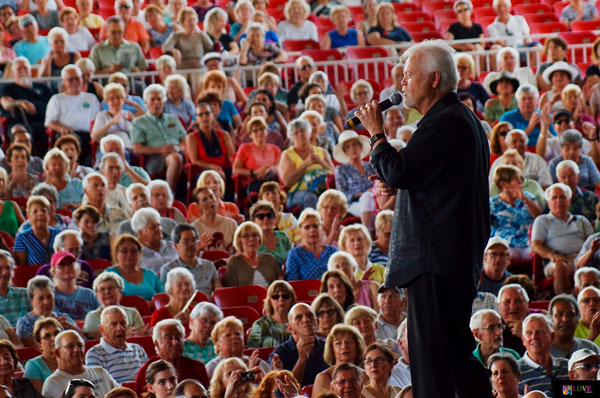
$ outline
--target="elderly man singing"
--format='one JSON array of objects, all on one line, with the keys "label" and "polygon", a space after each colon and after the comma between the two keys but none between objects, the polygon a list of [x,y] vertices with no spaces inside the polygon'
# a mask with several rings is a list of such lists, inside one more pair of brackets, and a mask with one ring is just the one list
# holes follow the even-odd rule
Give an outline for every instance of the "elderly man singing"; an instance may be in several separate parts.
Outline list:
[{"label": "elderly man singing", "polygon": [[[371,135],[371,162],[380,180],[377,185],[385,195],[397,194],[389,260],[384,287],[408,287],[408,340],[411,357],[411,372],[415,398],[460,397],[492,397],[491,386],[483,366],[472,354],[475,343],[469,328],[472,304],[482,266],[483,252],[490,234],[488,182],[489,151],[485,132],[474,114],[461,103],[456,93],[458,75],[450,46],[441,41],[430,41],[410,47],[403,55],[406,59],[402,89],[406,106],[417,109],[424,115],[407,146],[398,152],[386,140],[382,115],[376,101],[360,107],[355,113]],[[436,375],[434,384],[430,377]]]}]

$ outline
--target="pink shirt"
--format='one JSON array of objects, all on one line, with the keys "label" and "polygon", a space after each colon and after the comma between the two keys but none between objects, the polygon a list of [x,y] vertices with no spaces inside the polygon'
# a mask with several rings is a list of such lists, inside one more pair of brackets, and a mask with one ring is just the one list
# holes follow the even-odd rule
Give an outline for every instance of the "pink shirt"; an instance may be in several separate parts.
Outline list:
[{"label": "pink shirt", "polygon": [[252,170],[256,170],[263,166],[267,166],[270,167],[278,164],[279,159],[281,155],[281,151],[277,146],[267,143],[264,150],[259,149],[253,142],[242,144],[239,148],[236,157],[240,159],[243,163],[244,168]]}]

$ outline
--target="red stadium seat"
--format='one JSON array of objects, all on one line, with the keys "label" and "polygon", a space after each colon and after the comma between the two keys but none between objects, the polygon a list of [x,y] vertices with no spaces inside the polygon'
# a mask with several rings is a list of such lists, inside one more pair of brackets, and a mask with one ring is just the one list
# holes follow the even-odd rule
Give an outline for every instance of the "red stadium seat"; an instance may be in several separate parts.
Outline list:
[{"label": "red stadium seat", "polygon": [[233,316],[241,321],[244,326],[244,332],[251,328],[254,322],[262,316],[254,308],[247,306],[235,306],[233,307],[226,307],[221,309],[224,316]]},{"label": "red stadium seat", "polygon": [[26,206],[28,198],[22,197],[9,197],[11,198],[7,198],[4,200],[9,200],[14,202],[19,206],[23,213],[24,216],[26,211]]},{"label": "red stadium seat", "polygon": [[[513,7],[517,5],[524,4],[538,4],[542,2],[543,1],[537,0],[513,0],[511,1],[512,7]],[[551,0],[553,2],[557,0]]]},{"label": "red stadium seat", "polygon": [[422,10],[426,12],[432,13],[436,10],[447,9],[453,10],[453,2],[447,1],[435,1],[431,2],[426,2],[422,3]]},{"label": "red stadium seat", "polygon": [[40,351],[34,348],[30,347],[20,347],[22,348],[17,348],[17,352],[19,360],[22,364],[25,364],[25,362],[42,354],[41,353]]},{"label": "red stadium seat", "polygon": [[514,6],[512,8],[514,14],[519,15],[533,14],[535,13],[539,14],[546,13],[552,13],[554,12],[553,8],[546,4],[542,3],[536,4],[522,4]]},{"label": "red stadium seat", "polygon": [[[310,56],[315,62],[326,61],[339,61],[344,60],[343,55],[336,49],[329,49],[325,50],[321,49],[305,49],[300,52],[300,54]],[[341,80],[347,80],[353,77],[345,74],[348,72],[344,65],[331,65],[329,66],[317,66],[317,69],[325,72],[334,86]]]},{"label": "red stadium seat", "polygon": [[[158,293],[153,296],[152,301],[152,307],[157,310],[165,306],[169,303],[169,296],[165,293]],[[196,303],[207,301],[210,301],[208,297],[203,293],[199,291],[196,291],[196,295],[194,301]]]},{"label": "red stadium seat", "polygon": [[67,209],[57,209],[55,212],[58,214],[68,217],[71,217],[72,219],[72,211]]},{"label": "red stadium seat", "polygon": [[284,10],[282,9],[273,8],[269,8],[266,10],[268,15],[272,17],[278,22],[282,21],[285,17],[284,16]]},{"label": "red stadium seat", "polygon": [[[431,21],[432,19],[431,15],[422,11],[416,11],[414,12],[398,12],[395,14],[399,23],[401,24],[406,23],[414,22]],[[401,3],[392,3],[395,4],[403,4]]]},{"label": "red stadium seat", "polygon": [[438,22],[442,20],[449,19],[456,21],[456,15],[453,9],[444,9],[440,10],[434,10],[433,15],[434,21]]},{"label": "red stadium seat", "polygon": [[581,62],[576,64],[582,76],[585,76],[587,68],[593,64],[593,62]]},{"label": "red stadium seat", "polygon": [[173,200],[172,206],[178,210],[186,217],[187,217],[187,210],[186,205],[182,202],[177,200]]},{"label": "red stadium seat", "polygon": [[362,6],[349,6],[347,7],[349,10],[352,18],[353,18],[357,15],[365,14],[363,9]]},{"label": "red stadium seat", "polygon": [[0,235],[10,250],[12,251],[12,249],[14,245],[14,239],[11,235],[4,231],[1,231],[0,229]]},{"label": "red stadium seat", "polygon": [[474,0],[472,3],[474,9],[481,8],[492,8],[493,2],[493,0]]},{"label": "red stadium seat", "polygon": [[12,284],[17,287],[26,287],[28,281],[36,275],[37,271],[41,268],[42,264],[37,265],[26,265],[16,266],[13,271]]},{"label": "red stadium seat", "polygon": [[473,10],[473,18],[476,20],[483,17],[489,17],[493,16],[494,18],[496,17],[496,13],[494,9],[490,8],[478,7]]},{"label": "red stadium seat", "polygon": [[317,279],[310,279],[306,280],[289,281],[290,285],[293,287],[296,294],[296,300],[299,301],[312,302],[320,292],[321,285],[321,281]]},{"label": "red stadium seat", "polygon": [[528,306],[531,309],[535,309],[548,310],[550,302],[551,301],[531,301]]},{"label": "red stadium seat", "polygon": [[248,286],[230,287],[215,289],[212,294],[214,303],[221,308],[236,306],[249,306],[255,309],[260,314],[262,314],[264,300],[267,294],[267,290],[263,286],[250,285]]},{"label": "red stadium seat", "polygon": [[96,276],[102,272],[107,268],[113,266],[112,262],[105,259],[93,259],[88,261],[94,271],[96,275]]},{"label": "red stadium seat", "polygon": [[[136,383],[134,382],[124,382],[120,384],[123,387],[128,388],[134,391],[136,390]],[[148,357],[150,357],[149,354]]]},{"label": "red stadium seat", "polygon": [[391,61],[383,61],[377,62],[372,60],[376,59],[388,57],[387,50],[381,47],[372,46],[374,47],[360,47],[348,48],[346,55],[347,60],[359,60],[368,59],[369,61],[362,63],[355,62],[353,66],[357,72],[356,76],[359,78],[364,78],[374,80],[381,81],[388,77],[391,71],[392,65]]},{"label": "red stadium seat", "polygon": [[301,392],[303,396],[307,397],[311,397],[312,395],[313,387],[312,383],[311,385],[307,385],[303,387]]},{"label": "red stadium seat", "polygon": [[530,32],[533,34],[544,34],[551,33],[568,32],[569,30],[567,26],[562,22],[551,22],[549,23],[538,23],[530,24]]},{"label": "red stadium seat", "polygon": [[94,346],[100,343],[100,340],[98,339],[95,339],[91,340],[86,340],[85,343],[85,352],[87,353],[88,350]]},{"label": "red stadium seat", "polygon": [[320,49],[320,44],[314,41],[310,40],[287,40],[283,42],[283,46],[286,51],[300,51],[306,49]]},{"label": "red stadium seat", "polygon": [[437,22],[438,30],[444,34],[446,34],[448,31],[450,26],[456,22],[456,20],[450,19],[445,19],[447,20],[442,20]]},{"label": "red stadium seat", "polygon": [[416,42],[421,42],[425,40],[428,40],[443,39],[444,37],[440,32],[436,30],[437,31],[419,32],[411,32],[412,39]]},{"label": "red stadium seat", "polygon": [[593,19],[595,20],[578,21],[574,21],[571,26],[571,31],[576,32],[589,31],[600,30],[600,19]]},{"label": "red stadium seat", "polygon": [[537,13],[535,14],[529,14],[523,15],[529,25],[536,23],[544,23],[559,22],[559,18],[553,13]]},{"label": "red stadium seat", "polygon": [[558,35],[568,44],[567,55],[570,62],[575,63],[585,62],[591,60],[592,47],[588,46],[585,48],[580,48],[574,49],[568,45],[585,44],[592,44],[596,40],[597,36],[595,33],[589,31],[587,32],[562,32]]},{"label": "red stadium seat", "polygon": [[135,336],[127,337],[126,340],[129,343],[139,344],[145,351],[148,357],[150,358],[156,355],[156,351],[154,343],[151,335],[146,335],[144,336]]},{"label": "red stadium seat", "polygon": [[217,269],[225,265],[226,265],[226,260],[230,257],[229,253],[223,250],[217,249],[209,250],[205,251],[201,254],[201,258],[212,261]]},{"label": "red stadium seat", "polygon": [[423,21],[421,22],[416,22],[404,23],[402,26],[412,35],[413,33],[422,32],[436,31],[438,29],[433,21]]},{"label": "red stadium seat", "polygon": [[123,296],[121,299],[119,304],[126,307],[131,307],[137,309],[141,316],[145,316],[152,315],[152,311],[147,301],[139,296],[133,295],[131,296]]},{"label": "red stadium seat", "polygon": [[150,48],[148,53],[151,59],[157,59],[164,54],[161,47],[160,46],[156,46]]},{"label": "red stadium seat", "polygon": [[416,3],[404,2],[402,3],[392,3],[393,6],[395,11],[398,12],[408,13],[415,12],[420,12],[421,10],[421,6]]}]

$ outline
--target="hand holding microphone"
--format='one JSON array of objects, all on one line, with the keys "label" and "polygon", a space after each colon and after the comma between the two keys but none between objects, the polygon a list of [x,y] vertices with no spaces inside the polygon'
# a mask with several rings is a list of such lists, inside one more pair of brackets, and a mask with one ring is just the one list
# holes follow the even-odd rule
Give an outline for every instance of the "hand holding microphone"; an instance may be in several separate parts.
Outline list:
[{"label": "hand holding microphone", "polygon": [[377,121],[367,120],[365,119],[372,119],[371,115],[367,115],[362,109],[364,107],[368,107],[376,104],[376,101],[358,108],[355,112],[355,116],[353,118],[346,120],[346,127],[353,129],[362,123],[365,128],[373,135],[384,131],[372,131],[371,128],[383,129],[383,121],[381,115],[382,112],[394,106],[400,105],[402,102],[402,97],[400,93],[395,93],[384,101],[378,103],[377,107],[378,113]]}]

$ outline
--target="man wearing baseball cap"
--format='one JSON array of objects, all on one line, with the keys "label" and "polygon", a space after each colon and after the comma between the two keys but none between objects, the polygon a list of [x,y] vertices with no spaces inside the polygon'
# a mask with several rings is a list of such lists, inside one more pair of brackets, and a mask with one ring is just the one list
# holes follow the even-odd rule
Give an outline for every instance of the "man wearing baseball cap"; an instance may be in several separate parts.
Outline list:
[{"label": "man wearing baseball cap", "polygon": [[511,273],[505,270],[510,263],[509,243],[504,239],[496,236],[489,239],[488,243],[485,249],[484,254],[483,269],[482,276],[479,287],[479,291],[492,293],[497,296],[500,289],[508,277],[514,275]]},{"label": "man wearing baseball cap", "polygon": [[568,362],[568,373],[570,380],[597,380],[597,375],[600,368],[600,355],[587,348],[584,348],[573,353]]},{"label": "man wearing baseball cap", "polygon": [[19,18],[19,26],[23,31],[24,38],[16,43],[13,48],[17,56],[23,56],[27,58],[32,65],[38,63],[48,54],[51,49],[47,37],[38,35],[39,31],[37,22],[33,15],[29,14],[25,14]]}]

